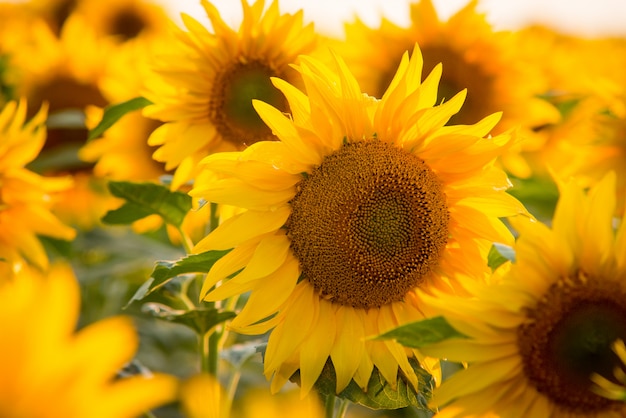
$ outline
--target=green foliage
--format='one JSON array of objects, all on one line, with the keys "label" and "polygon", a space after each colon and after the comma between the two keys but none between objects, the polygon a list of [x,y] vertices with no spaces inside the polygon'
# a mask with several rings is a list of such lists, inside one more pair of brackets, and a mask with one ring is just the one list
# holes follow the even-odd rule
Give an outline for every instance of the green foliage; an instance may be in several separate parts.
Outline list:
[{"label": "green foliage", "polygon": [[190,255],[175,261],[157,261],[149,279],[138,289],[129,302],[127,306],[136,301],[144,299],[145,297],[174,278],[181,275],[191,273],[207,273],[216,261],[231,250],[224,250],[222,251],[209,251],[198,254]]},{"label": "green foliage", "polygon": [[109,211],[102,219],[103,223],[123,225],[131,223],[150,215],[156,214],[162,217],[165,222],[176,227],[180,227],[187,213],[191,210],[192,204],[191,197],[184,193],[170,190],[162,185],[151,183],[137,183],[122,181],[110,181],[109,186],[110,191],[114,196],[127,200],[120,208]]},{"label": "green foliage", "polygon": [[511,247],[504,244],[498,243],[494,243],[492,246],[488,255],[488,266],[494,271],[503,264],[509,261],[511,262],[515,262],[515,250]]},{"label": "green foliage", "polygon": [[208,332],[216,325],[232,318],[235,316],[235,312],[225,311],[220,312],[218,309],[207,307],[202,307],[190,310],[181,310],[173,309],[166,305],[158,303],[146,303],[142,308],[142,312],[159,319],[170,322],[184,325],[195,331],[200,336],[204,335]]},{"label": "green foliage", "polygon": [[510,177],[513,186],[508,192],[522,202],[529,212],[535,216],[541,221],[547,221],[551,220],[554,213],[559,196],[559,192],[555,183],[550,179],[542,177],[533,177],[525,179]]},{"label": "green foliage", "polygon": [[125,102],[108,106],[104,109],[104,113],[101,121],[94,129],[89,132],[88,140],[92,140],[99,137],[108,129],[127,113],[141,109],[153,102],[143,97],[136,97]]},{"label": "green foliage", "polygon": [[[405,376],[400,372],[397,379],[395,391],[375,367],[372,373],[365,392],[352,380],[346,388],[336,396],[375,410],[388,409],[397,409],[412,406],[424,410],[428,410],[428,404],[434,384],[432,376],[419,366],[416,360],[408,359],[418,377],[418,386],[417,390],[407,381]],[[322,397],[335,395],[336,383],[336,375],[332,362],[328,361],[325,365],[318,379],[315,384],[315,388]],[[300,378],[298,371],[289,379],[299,384]]]},{"label": "green foliage", "polygon": [[407,347],[418,348],[452,338],[467,338],[456,330],[442,317],[435,317],[406,324],[378,336],[374,339],[379,340],[395,339],[398,343]]}]

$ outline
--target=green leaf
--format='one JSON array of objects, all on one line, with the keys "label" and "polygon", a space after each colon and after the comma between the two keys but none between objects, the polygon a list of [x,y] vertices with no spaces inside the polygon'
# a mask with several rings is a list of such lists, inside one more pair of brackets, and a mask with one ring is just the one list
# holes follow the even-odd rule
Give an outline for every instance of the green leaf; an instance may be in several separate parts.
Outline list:
[{"label": "green leaf", "polygon": [[183,274],[194,273],[207,273],[216,261],[231,250],[225,250],[223,251],[209,251],[198,254],[190,255],[175,261],[167,261],[161,260],[156,262],[150,278],[142,284],[128,302],[127,307],[134,302],[143,299],[154,291],[167,283],[172,279]]},{"label": "green leaf", "polygon": [[92,140],[99,137],[116,122],[125,115],[130,112],[141,109],[153,102],[143,97],[136,97],[125,102],[108,106],[104,109],[104,113],[102,119],[98,125],[88,133],[88,140]]},{"label": "green leaf", "polygon": [[163,185],[152,183],[136,183],[121,181],[111,181],[108,186],[110,191],[114,196],[127,200],[120,208],[109,211],[102,219],[103,223],[114,224],[128,224],[153,214],[161,216],[165,222],[176,227],[180,227],[187,213],[191,210],[192,204],[191,197],[183,192],[171,191]]},{"label": "green leaf", "polygon": [[[336,396],[340,398],[347,399],[354,403],[376,410],[386,410],[397,409],[412,406],[422,410],[429,410],[428,404],[434,384],[432,376],[419,366],[415,359],[408,359],[418,378],[418,387],[416,391],[400,371],[396,382],[397,386],[395,391],[375,367],[372,373],[365,392],[352,380],[346,388]],[[319,377],[314,386],[322,396],[335,395],[336,383],[336,374],[331,361],[327,361]],[[289,379],[296,383],[300,382],[299,370]]]},{"label": "green leaf", "polygon": [[550,178],[536,177],[522,179],[510,176],[510,179],[513,185],[507,192],[521,201],[528,210],[531,213],[541,221],[550,221],[553,216],[559,196],[559,191],[557,185]]},{"label": "green leaf", "polygon": [[209,251],[198,254],[190,255],[176,261],[157,261],[154,269],[151,275],[155,280],[152,289],[164,283],[166,280],[182,274],[191,273],[206,273],[210,270],[214,263],[231,250],[222,250],[220,251]]},{"label": "green leaf", "polygon": [[451,326],[443,317],[440,316],[410,323],[403,325],[376,337],[375,340],[384,340],[393,339],[404,346],[412,348],[419,348],[429,344],[440,342],[452,338],[468,338],[460,333]]},{"label": "green leaf", "polygon": [[163,304],[157,303],[146,303],[142,308],[142,312],[156,318],[167,321],[184,325],[192,329],[199,335],[204,335],[212,329],[216,325],[237,316],[234,312],[227,311],[221,312],[214,308],[199,308],[192,310],[177,310]]},{"label": "green leaf", "polygon": [[494,243],[490,249],[488,256],[488,266],[494,271],[503,264],[509,261],[511,262],[515,262],[515,250],[511,247],[507,245],[499,243]]}]

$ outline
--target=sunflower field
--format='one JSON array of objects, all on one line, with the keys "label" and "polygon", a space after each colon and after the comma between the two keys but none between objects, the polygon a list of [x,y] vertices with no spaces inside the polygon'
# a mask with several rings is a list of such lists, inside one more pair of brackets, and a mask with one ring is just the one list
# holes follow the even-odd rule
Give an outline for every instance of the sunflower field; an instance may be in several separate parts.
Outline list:
[{"label": "sunflower field", "polygon": [[144,0],[28,0],[0,4],[0,418],[271,418],[626,417],[626,37],[581,36],[538,24],[498,31],[473,0],[444,20],[431,0],[404,1],[408,25],[381,16],[376,26],[357,17],[344,23],[342,37],[317,29],[302,10],[286,13],[276,0],[240,0],[241,20],[233,25],[210,0],[196,0],[204,16],[180,15],[179,23],[160,5]]}]

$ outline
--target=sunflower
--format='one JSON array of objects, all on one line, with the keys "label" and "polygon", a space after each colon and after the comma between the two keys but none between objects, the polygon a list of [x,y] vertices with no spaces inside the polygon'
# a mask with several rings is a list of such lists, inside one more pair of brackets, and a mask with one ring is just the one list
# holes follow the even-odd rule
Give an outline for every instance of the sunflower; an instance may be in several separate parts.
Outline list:
[{"label": "sunflower", "polygon": [[78,284],[69,267],[54,265],[46,277],[25,268],[0,285],[0,330],[4,343],[0,351],[4,360],[0,368],[0,416],[7,417],[51,418],[63,417],[70,418],[136,417],[147,410],[174,400],[177,386],[176,378],[158,374],[149,377],[139,376],[120,378],[115,375],[131,359],[138,346],[137,336],[129,317],[113,317],[96,322],[77,332],[73,330],[78,319],[80,302]]},{"label": "sunflower", "polygon": [[25,259],[43,270],[48,266],[48,259],[44,249],[36,235],[44,235],[67,240],[73,239],[75,232],[50,213],[53,196],[71,187],[71,178],[50,178],[42,177],[24,167],[37,156],[46,138],[45,124],[47,108],[43,107],[26,124],[26,101],[17,102],[8,102],[0,112],[0,259],[1,269],[19,268]]},{"label": "sunflower", "polygon": [[[435,107],[441,66],[437,66],[421,84],[422,58],[416,45],[412,59],[405,52],[393,82],[380,100],[364,94],[342,60],[336,56],[334,71],[309,56],[302,56],[299,68],[308,96],[282,79],[272,80],[288,99],[291,115],[261,101],[255,101],[255,109],[280,140],[257,142],[241,152],[219,153],[205,158],[205,166],[222,178],[212,183],[197,183],[191,195],[247,209],[226,221],[196,245],[195,251],[233,249],[210,270],[201,292],[211,301],[251,291],[248,302],[231,324],[232,330],[253,335],[272,329],[265,357],[265,375],[273,377],[272,388],[276,392],[298,368],[304,394],[310,389],[330,356],[337,374],[337,393],[353,379],[364,389],[375,366],[393,387],[399,370],[415,385],[418,381],[403,348],[392,342],[363,341],[365,336],[376,335],[405,322],[423,317],[414,289],[436,287],[450,291],[461,290],[463,277],[484,278],[488,273],[485,260],[492,241],[512,242],[511,234],[498,218],[526,212],[522,205],[504,191],[509,185],[506,175],[492,163],[514,139],[509,134],[483,139],[498,121],[498,113],[470,126],[443,126],[462,107],[465,91]],[[241,270],[237,275],[211,291],[215,284]]]},{"label": "sunflower", "polygon": [[433,393],[433,403],[443,407],[439,417],[473,416],[530,417],[623,417],[626,413],[626,404],[601,397],[592,391],[591,374],[612,376],[614,368],[622,365],[619,356],[611,350],[614,340],[626,338],[626,219],[622,219],[616,232],[613,216],[616,204],[614,174],[609,174],[587,194],[573,182],[564,184],[551,229],[539,222],[519,223],[520,236],[516,244],[516,261],[498,284],[485,289],[477,289],[475,298],[461,300],[443,296],[439,298],[429,297],[427,302],[445,315],[451,324],[470,339],[449,340],[423,349],[425,353],[453,361],[468,362],[470,366],[447,380]]},{"label": "sunflower", "polygon": [[251,99],[260,99],[267,102],[287,111],[287,103],[269,81],[272,76],[291,79],[296,72],[290,67],[298,55],[310,52],[315,47],[316,39],[312,25],[303,26],[301,11],[293,15],[279,13],[277,0],[264,12],[264,0],[258,0],[251,5],[242,0],[243,19],[239,30],[232,29],[222,20],[217,9],[207,1],[201,1],[215,32],[210,32],[194,19],[183,14],[183,20],[189,32],[178,30],[178,47],[171,53],[163,53],[154,66],[155,76],[148,80],[144,96],[155,103],[144,110],[144,115],[166,122],[150,136],[150,144],[161,146],[154,154],[155,159],[166,163],[166,170],[177,168],[172,185],[175,189],[195,176],[197,163],[211,152],[239,150],[257,141],[271,139],[272,133],[259,118],[252,107]]},{"label": "sunflower", "polygon": [[[513,34],[505,32],[494,32],[484,16],[476,11],[476,1],[472,1],[444,22],[439,19],[431,0],[421,0],[410,5],[411,23],[409,27],[401,27],[384,18],[379,28],[375,29],[358,20],[345,26],[346,40],[338,45],[339,51],[367,93],[379,98],[387,88],[404,50],[410,49],[416,41],[420,46],[424,59],[424,69],[427,73],[439,63],[443,64],[444,71],[438,95],[438,101],[448,100],[461,90],[467,88],[467,96],[464,107],[450,119],[450,123],[463,124],[473,123],[494,112],[503,111],[503,116],[495,132],[502,132],[519,125],[525,138],[521,145],[523,152],[541,147],[541,138],[533,134],[532,128],[557,121],[559,114],[548,102],[536,97],[549,89],[545,79],[537,67],[529,66],[515,51]],[[526,177],[531,175],[530,168],[520,156],[520,146],[503,155],[502,161],[507,169],[516,175]]]},{"label": "sunflower", "polygon": [[300,399],[296,391],[290,391],[269,397],[266,389],[257,389],[248,392],[244,395],[235,399],[235,404],[231,406],[231,402],[226,392],[217,379],[207,374],[197,374],[186,380],[181,386],[179,395],[185,418],[240,418],[263,417],[296,416],[303,418],[320,418],[324,416],[319,399],[315,395],[309,396],[305,399]]},{"label": "sunflower", "polygon": [[113,0],[105,2],[98,0],[81,0],[77,2],[76,11],[85,17],[98,36],[113,36],[124,42],[141,37],[160,37],[170,23],[169,19],[163,7],[155,3],[142,0]]}]

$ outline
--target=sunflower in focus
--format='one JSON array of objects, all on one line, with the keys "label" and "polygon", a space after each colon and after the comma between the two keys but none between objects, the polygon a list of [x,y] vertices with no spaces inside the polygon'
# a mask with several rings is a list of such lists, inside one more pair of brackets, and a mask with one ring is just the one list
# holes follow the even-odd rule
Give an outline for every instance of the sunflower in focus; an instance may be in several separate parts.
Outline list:
[{"label": "sunflower in focus", "polygon": [[418,42],[424,58],[424,69],[426,73],[442,62],[444,70],[436,103],[450,99],[461,90],[467,88],[467,97],[463,108],[449,120],[451,124],[471,124],[492,113],[502,111],[504,115],[495,132],[503,132],[513,127],[520,127],[524,140],[501,158],[507,170],[519,177],[528,177],[531,173],[531,169],[519,152],[541,148],[541,138],[533,134],[533,128],[558,121],[559,115],[555,108],[537,96],[546,92],[548,88],[545,78],[538,68],[526,64],[522,58],[515,53],[513,34],[506,32],[494,32],[484,15],[476,11],[476,1],[472,1],[444,22],[440,20],[431,0],[421,0],[410,5],[411,23],[410,27],[401,27],[384,18],[379,28],[371,28],[359,20],[345,26],[346,41],[338,44],[339,51],[367,93],[380,98],[391,81],[403,52]]},{"label": "sunflower in focus", "polygon": [[227,220],[196,245],[195,252],[233,249],[213,266],[201,290],[206,300],[219,300],[251,291],[247,304],[229,326],[238,333],[257,334],[271,330],[264,363],[266,377],[273,377],[271,390],[276,391],[299,369],[302,393],[308,393],[330,356],[337,378],[336,392],[341,392],[352,379],[364,389],[375,366],[394,388],[399,370],[416,387],[417,377],[406,357],[416,355],[393,342],[365,341],[367,337],[423,317],[416,288],[439,288],[449,292],[462,291],[463,280],[480,280],[488,276],[486,258],[492,242],[512,243],[512,236],[498,218],[525,213],[523,206],[504,191],[510,185],[505,174],[492,163],[515,139],[508,134],[485,138],[501,116],[496,113],[470,126],[444,126],[463,104],[465,91],[436,106],[441,66],[437,66],[421,84],[422,58],[416,45],[412,59],[405,53],[390,87],[380,100],[362,93],[353,75],[338,56],[332,70],[313,58],[303,56],[298,66],[307,94],[280,78],[272,81],[289,101],[290,115],[266,102],[255,101],[255,109],[279,140],[257,142],[243,151],[213,154],[203,162],[220,180],[197,184],[190,194],[216,203],[233,205],[247,210]]},{"label": "sunflower in focus", "polygon": [[423,349],[427,354],[460,362],[468,362],[470,367],[455,374],[434,391],[432,401],[443,408],[437,417],[495,416],[564,417],[623,417],[626,413],[626,404],[605,398],[593,392],[591,376],[597,374],[611,378],[616,367],[623,367],[620,357],[611,349],[615,340],[626,338],[626,219],[622,219],[615,230],[614,214],[616,203],[614,174],[609,174],[586,195],[573,181],[563,187],[551,229],[539,222],[518,223],[520,236],[516,244],[516,261],[498,284],[486,289],[477,289],[474,298],[428,297],[427,304],[446,316],[451,325],[470,338],[445,341]]},{"label": "sunflower in focus", "polygon": [[120,378],[116,375],[133,356],[138,346],[137,336],[129,317],[113,317],[96,322],[77,332],[75,328],[79,313],[80,298],[78,284],[69,267],[54,265],[46,277],[25,268],[0,285],[0,331],[4,343],[0,351],[4,360],[0,368],[0,417],[61,418],[134,418],[150,409],[173,401],[176,395],[177,379],[166,375],[138,376]]},{"label": "sunflower in focus", "polygon": [[300,54],[308,53],[315,47],[316,37],[312,25],[303,26],[302,11],[295,14],[280,14],[276,0],[264,12],[264,0],[257,0],[252,5],[242,0],[243,20],[238,30],[228,27],[213,4],[205,0],[202,4],[211,22],[214,32],[210,32],[190,16],[183,14],[183,21],[189,32],[178,30],[178,47],[172,53],[161,53],[154,65],[154,77],[148,80],[144,96],[155,104],[144,108],[144,115],[166,122],[151,135],[149,144],[160,146],[154,155],[155,159],[166,163],[166,170],[177,168],[172,187],[177,188],[196,176],[198,161],[212,152],[240,150],[258,141],[272,139],[272,134],[252,108],[252,99],[260,99],[286,111],[287,104],[284,98],[271,84],[270,77],[279,77],[291,80],[296,74],[290,66]]},{"label": "sunflower in focus", "polygon": [[65,240],[74,239],[75,231],[59,221],[50,211],[54,196],[72,186],[71,178],[51,178],[43,177],[25,168],[38,154],[43,146],[46,136],[45,124],[47,108],[43,107],[26,123],[26,101],[17,102],[8,102],[0,112],[0,269],[5,276],[9,270],[18,269],[26,261],[42,269],[48,267],[48,257],[37,235],[43,235]]}]

